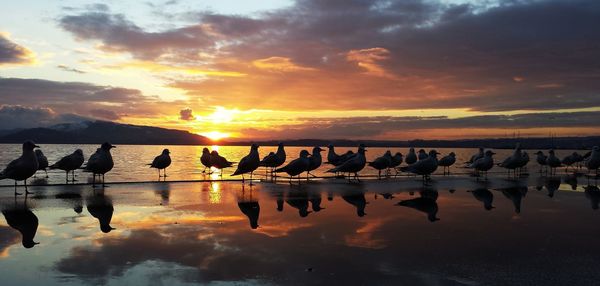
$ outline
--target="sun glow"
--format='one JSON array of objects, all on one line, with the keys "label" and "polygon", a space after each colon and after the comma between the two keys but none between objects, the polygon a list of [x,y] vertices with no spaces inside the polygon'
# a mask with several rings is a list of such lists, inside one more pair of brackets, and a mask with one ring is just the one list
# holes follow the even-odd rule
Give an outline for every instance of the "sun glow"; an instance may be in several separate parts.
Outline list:
[{"label": "sun glow", "polygon": [[218,141],[221,139],[230,137],[230,135],[231,134],[218,131],[212,131],[208,132],[204,132],[199,134],[206,137],[207,137],[213,141]]}]

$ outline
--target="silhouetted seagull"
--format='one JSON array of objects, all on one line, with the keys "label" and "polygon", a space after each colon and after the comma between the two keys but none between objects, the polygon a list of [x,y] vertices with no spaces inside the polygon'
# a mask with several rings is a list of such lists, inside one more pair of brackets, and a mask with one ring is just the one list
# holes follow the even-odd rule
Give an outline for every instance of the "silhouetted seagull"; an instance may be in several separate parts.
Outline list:
[{"label": "silhouetted seagull", "polygon": [[549,154],[547,160],[547,164],[550,169],[550,175],[552,175],[556,173],[556,168],[560,167],[562,164],[561,165],[561,160],[555,155],[555,151],[553,149],[549,151]]},{"label": "silhouetted seagull", "polygon": [[108,233],[115,229],[110,224],[114,211],[112,200],[108,197],[103,195],[96,195],[92,196],[87,199],[87,209],[89,213],[99,221],[100,226],[100,230],[104,233]]},{"label": "silhouetted seagull", "polygon": [[276,154],[275,152],[271,152],[266,156],[263,159],[259,164],[259,165],[267,168],[271,168],[271,173],[273,172],[274,168],[276,168],[282,165],[286,160],[286,152],[285,152],[283,143],[279,143],[278,148]]},{"label": "silhouetted seagull", "polygon": [[437,155],[440,154],[435,150],[431,150],[426,158],[416,162],[416,163],[400,168],[404,172],[409,172],[417,175],[421,175],[424,182],[430,179],[429,176],[431,174],[437,169],[438,165]]},{"label": "silhouetted seagull", "polygon": [[451,152],[449,155],[445,156],[438,161],[438,166],[442,166],[444,170],[444,176],[446,173],[446,169],[448,169],[448,176],[450,173],[450,166],[452,166],[456,161],[456,156],[454,152]]},{"label": "silhouetted seagull", "polygon": [[203,169],[202,173],[206,173],[206,169],[208,168],[209,169],[209,173],[211,172],[210,169],[212,166],[211,158],[211,154],[208,148],[204,147],[202,151],[202,154],[200,159],[202,166],[203,164],[205,168]]},{"label": "silhouetted seagull", "polygon": [[26,181],[29,177],[33,176],[38,169],[38,163],[34,148],[40,148],[32,141],[28,140],[22,144],[22,155],[18,158],[10,162],[4,170],[0,174],[0,180],[5,179],[11,179],[15,180],[15,195],[21,195],[17,191],[17,181],[24,181],[24,183],[26,194],[30,194],[27,189],[27,185]]},{"label": "silhouetted seagull", "polygon": [[260,159],[258,151],[259,146],[255,144],[251,144],[251,149],[249,154],[241,159],[239,163],[235,172],[230,176],[242,175],[242,179],[243,183],[245,179],[243,174],[250,173],[250,180],[251,180],[250,184],[252,184],[252,180],[253,172],[259,167]]},{"label": "silhouetted seagull", "polygon": [[[155,157],[152,163],[148,164],[151,168],[155,168],[157,169],[159,174],[159,178],[162,177],[167,177],[166,173],[166,169],[171,163],[170,153],[169,149],[164,149],[161,154],[161,155]],[[164,175],[161,175],[160,170],[164,170]]]},{"label": "silhouetted seagull", "polygon": [[428,158],[428,154],[427,153],[424,149],[420,149],[418,152],[418,160],[420,161]]},{"label": "silhouetted seagull", "polygon": [[325,163],[331,164],[335,166],[339,166],[342,162],[343,164],[342,159],[343,155],[339,155],[335,153],[335,148],[332,144],[328,145],[328,151],[327,160],[329,160]]},{"label": "silhouetted seagull", "polygon": [[47,169],[48,167],[48,160],[47,158],[40,149],[35,149],[35,152],[34,150],[38,163],[38,170],[43,170],[45,173],[47,179],[48,177]]},{"label": "silhouetted seagull", "polygon": [[252,229],[257,229],[259,225],[258,226],[258,222],[260,211],[260,207],[258,201],[246,200],[240,200],[242,201],[238,201],[238,206],[239,208],[242,212],[244,214],[248,217],[250,225]]},{"label": "silhouetted seagull", "polygon": [[354,173],[354,178],[360,182],[360,180],[358,176],[358,172],[364,168],[366,164],[366,160],[365,153],[366,151],[364,145],[361,144],[358,149],[358,153],[353,156],[340,165],[334,168],[327,171],[326,172],[332,173],[336,173],[340,172],[344,173],[346,172],[350,173]]},{"label": "silhouetted seagull", "polygon": [[417,160],[418,159],[416,154],[414,148],[411,147],[409,150],[408,154],[406,155],[405,162],[409,165],[414,164]]},{"label": "silhouetted seagull", "polygon": [[313,148],[312,153],[312,154],[309,158],[309,166],[307,170],[307,180],[309,179],[308,175],[312,175],[314,177],[316,176],[310,173],[310,172],[320,167],[322,163],[322,157],[320,153],[320,152],[325,151],[318,146]]},{"label": "silhouetted seagull", "polygon": [[210,152],[211,158],[211,166],[219,170],[220,170],[220,174],[222,177],[222,171],[223,169],[231,167],[234,163],[227,160],[227,159],[222,156],[220,156],[218,152],[214,150]]},{"label": "silhouetted seagull", "polygon": [[398,171],[397,167],[401,165],[403,161],[403,157],[402,153],[398,152],[392,157],[392,161],[390,165],[390,168],[394,169],[396,173],[395,175],[398,175],[399,171]]},{"label": "silhouetted seagull", "polygon": [[494,166],[493,155],[497,153],[495,153],[490,150],[489,150],[485,152],[484,157],[478,159],[474,162],[467,166],[470,168],[473,168],[476,172],[478,176],[480,172],[484,172],[486,181],[487,179],[487,172]]},{"label": "silhouetted seagull", "polygon": [[471,164],[478,160],[479,159],[483,158],[485,155],[484,148],[480,147],[478,153],[475,154],[471,156],[471,158],[465,163],[470,164]]},{"label": "silhouetted seagull", "polygon": [[[285,166],[281,168],[275,170],[276,173],[283,172],[287,173],[290,177],[289,179],[290,185],[291,183],[292,177],[297,176],[306,171],[308,171],[310,165],[309,152],[306,150],[301,150],[300,155],[299,153],[299,158],[293,160]],[[298,183],[300,179],[298,176]]]},{"label": "silhouetted seagull", "polygon": [[390,167],[392,163],[392,158],[391,151],[387,150],[385,154],[384,155],[377,158],[373,161],[368,163],[369,166],[377,170],[378,170],[378,179],[381,179],[381,171]]},{"label": "silhouetted seagull", "polygon": [[513,152],[513,154],[505,159],[504,161],[498,164],[498,166],[502,167],[508,170],[508,176],[510,176],[510,170],[514,170],[514,174],[515,178],[517,177],[516,170],[520,166],[521,162],[522,153],[521,151],[520,144],[517,143],[517,145]]},{"label": "silhouetted seagull", "polygon": [[92,184],[95,186],[96,175],[102,176],[102,186],[106,185],[104,176],[108,172],[113,168],[114,164],[112,156],[110,152],[111,149],[116,147],[105,141],[95,153],[90,156],[86,165],[83,170],[85,172],[89,172],[93,173],[93,180]]},{"label": "silhouetted seagull", "polygon": [[540,166],[540,173],[542,173],[544,167],[547,166],[547,157],[542,151],[538,151],[537,153],[536,151],[536,161]]},{"label": "silhouetted seagull", "polygon": [[58,169],[62,170],[66,172],[66,182],[69,182],[68,174],[72,171],[72,181],[75,181],[75,174],[74,170],[75,170],[81,167],[85,160],[82,149],[78,149],[71,154],[70,154],[62,158],[57,162],[48,167],[51,169]]},{"label": "silhouetted seagull", "polygon": [[587,160],[585,164],[588,170],[588,173],[595,169],[596,174],[595,174],[597,178],[598,174],[598,168],[600,168],[600,150],[598,146],[594,146],[591,154]]}]

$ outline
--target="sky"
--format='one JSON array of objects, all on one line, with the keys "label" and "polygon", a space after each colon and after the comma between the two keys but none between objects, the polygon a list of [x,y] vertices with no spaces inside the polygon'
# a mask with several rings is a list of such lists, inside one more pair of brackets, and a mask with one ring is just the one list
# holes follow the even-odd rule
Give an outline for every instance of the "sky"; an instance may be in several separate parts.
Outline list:
[{"label": "sky", "polygon": [[437,1],[433,0],[287,0],[236,1],[232,0],[189,1],[24,1],[3,2],[0,20],[0,129],[28,128],[89,120],[104,120],[185,130],[215,139],[239,140],[316,138],[325,139],[372,139],[391,140],[529,136],[575,136],[600,135],[600,1],[588,0]]}]

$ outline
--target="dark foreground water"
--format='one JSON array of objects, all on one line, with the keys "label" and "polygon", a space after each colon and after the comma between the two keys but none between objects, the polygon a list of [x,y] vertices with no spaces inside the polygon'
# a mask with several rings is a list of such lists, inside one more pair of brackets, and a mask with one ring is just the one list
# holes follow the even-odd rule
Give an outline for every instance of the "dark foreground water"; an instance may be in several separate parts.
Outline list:
[{"label": "dark foreground water", "polygon": [[70,285],[93,284],[122,285],[171,285],[205,283],[217,284],[298,285],[330,284],[349,285],[597,285],[600,278],[600,190],[584,177],[539,178],[533,175],[527,179],[509,180],[497,176],[484,183],[467,176],[437,177],[432,185],[426,186],[412,178],[349,184],[342,180],[324,180],[301,185],[258,183],[251,187],[237,182],[125,184],[94,191],[90,186],[31,187],[35,195],[14,199],[11,187],[0,187],[0,201],[4,219],[0,219],[0,279],[2,285]]}]

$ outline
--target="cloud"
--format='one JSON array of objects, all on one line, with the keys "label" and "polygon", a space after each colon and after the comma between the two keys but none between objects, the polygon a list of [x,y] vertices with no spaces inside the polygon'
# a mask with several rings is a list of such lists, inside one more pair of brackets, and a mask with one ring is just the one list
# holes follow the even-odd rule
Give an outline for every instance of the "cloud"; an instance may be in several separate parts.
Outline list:
[{"label": "cloud", "polygon": [[81,74],[85,74],[86,72],[82,70],[74,68],[61,64],[59,65],[56,66],[56,67],[64,71],[72,72]]},{"label": "cloud", "polygon": [[47,126],[64,123],[75,123],[92,119],[72,114],[60,114],[49,108],[33,108],[18,106],[0,105],[0,130],[6,130]]},{"label": "cloud", "polygon": [[192,109],[188,108],[187,108],[180,110],[180,119],[182,120],[189,121],[194,120],[195,117],[194,117]]},{"label": "cloud", "polygon": [[0,33],[0,65],[17,64],[32,64],[35,60],[35,54],[30,50],[26,48],[11,41],[6,34]]}]

